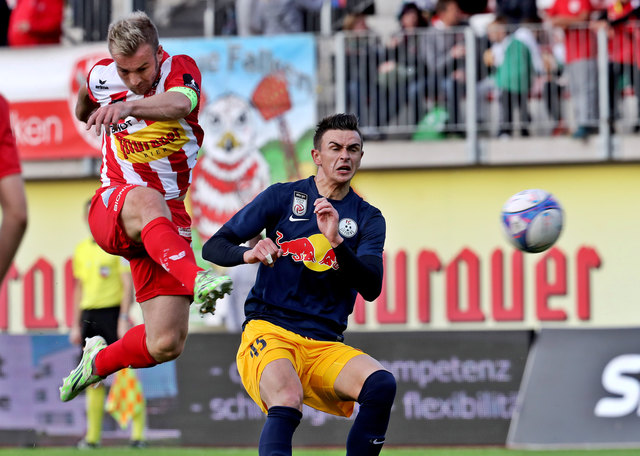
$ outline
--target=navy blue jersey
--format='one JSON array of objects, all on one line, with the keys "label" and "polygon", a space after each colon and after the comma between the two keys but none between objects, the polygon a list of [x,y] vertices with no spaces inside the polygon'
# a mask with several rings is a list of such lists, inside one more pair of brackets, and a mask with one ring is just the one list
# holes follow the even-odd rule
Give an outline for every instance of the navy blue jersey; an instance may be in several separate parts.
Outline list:
[{"label": "navy blue jersey", "polygon": [[[245,306],[246,320],[257,319],[266,320],[306,337],[324,340],[341,340],[354,305],[357,293],[347,275],[340,272],[336,256],[327,239],[319,230],[314,212],[314,201],[320,197],[313,176],[295,182],[274,184],[262,192],[250,203],[232,217],[225,225],[242,242],[254,238],[265,229],[267,234],[282,250],[283,256],[276,261],[273,267],[260,265],[255,284],[248,296]],[[329,200],[339,214],[339,231],[345,245],[359,258],[372,257],[381,263],[386,228],[384,218],[379,210],[366,202],[351,189],[343,200]]]}]

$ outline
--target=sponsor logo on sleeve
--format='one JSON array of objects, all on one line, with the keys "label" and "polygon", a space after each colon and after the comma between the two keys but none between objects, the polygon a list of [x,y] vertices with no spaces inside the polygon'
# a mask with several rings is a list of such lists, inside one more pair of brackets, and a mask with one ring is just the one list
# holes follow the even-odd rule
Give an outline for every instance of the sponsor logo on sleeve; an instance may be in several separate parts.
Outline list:
[{"label": "sponsor logo on sleeve", "polygon": [[98,84],[94,85],[95,89],[109,90],[109,86],[107,84],[106,86],[107,80],[105,79],[98,79]]},{"label": "sponsor logo on sleeve", "polygon": [[188,74],[183,74],[183,82],[185,87],[187,87],[191,88],[196,91],[196,93],[200,94],[200,89],[198,85],[192,75]]}]

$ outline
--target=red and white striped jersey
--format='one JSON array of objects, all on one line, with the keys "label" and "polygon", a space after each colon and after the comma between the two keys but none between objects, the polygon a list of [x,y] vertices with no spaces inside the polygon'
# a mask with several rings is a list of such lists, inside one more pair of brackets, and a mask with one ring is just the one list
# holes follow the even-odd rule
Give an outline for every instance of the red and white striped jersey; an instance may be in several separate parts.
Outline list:
[{"label": "red and white striped jersey", "polygon": [[[146,186],[158,190],[168,199],[174,199],[185,195],[191,182],[192,173],[203,138],[203,131],[198,123],[199,101],[198,105],[186,118],[168,121],[153,121],[128,117],[112,127],[111,135],[103,134],[102,148],[103,160],[101,170],[102,187],[124,184],[132,184]],[[165,92],[173,87],[188,87],[197,91],[200,100],[201,74],[195,62],[191,57],[184,55],[169,56],[165,51],[163,56],[158,77],[152,89],[144,95],[137,95],[128,89],[117,73],[116,66],[112,59],[101,60],[92,68],[87,79],[87,86],[90,98],[102,106],[112,103],[135,100]]]}]

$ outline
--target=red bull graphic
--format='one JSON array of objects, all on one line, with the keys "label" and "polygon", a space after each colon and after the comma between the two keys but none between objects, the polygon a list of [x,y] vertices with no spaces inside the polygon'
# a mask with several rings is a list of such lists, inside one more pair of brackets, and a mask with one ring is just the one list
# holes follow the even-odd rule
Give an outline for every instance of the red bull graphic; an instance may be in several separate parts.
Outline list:
[{"label": "red bull graphic", "polygon": [[276,244],[283,250],[283,256],[290,255],[293,260],[297,262],[303,261],[304,262],[315,262],[315,248],[308,238],[301,238],[288,241],[280,242],[283,236],[278,230],[277,235]]},{"label": "red bull graphic", "polygon": [[325,236],[320,233],[312,235],[307,238],[305,237],[282,242],[284,235],[280,231],[276,231],[277,236],[276,240],[276,244],[281,248],[283,256],[290,256],[293,261],[299,262],[303,262],[306,267],[315,271],[321,272],[331,268],[335,270],[339,268],[334,252]]},{"label": "red bull graphic", "polygon": [[338,270],[338,265],[334,251],[330,248],[325,254],[323,258],[319,261],[318,260],[318,264],[327,266],[334,269]]}]

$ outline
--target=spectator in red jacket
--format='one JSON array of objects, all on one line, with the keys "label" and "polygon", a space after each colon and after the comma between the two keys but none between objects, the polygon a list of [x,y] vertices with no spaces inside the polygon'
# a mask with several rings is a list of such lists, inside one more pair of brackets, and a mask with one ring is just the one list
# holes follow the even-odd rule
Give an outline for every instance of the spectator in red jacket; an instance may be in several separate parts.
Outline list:
[{"label": "spectator in red jacket", "polygon": [[577,127],[573,134],[573,138],[585,139],[591,134],[597,132],[598,110],[597,55],[596,36],[588,25],[593,8],[589,0],[555,0],[551,8],[545,11],[546,19],[551,26],[563,29],[565,37],[565,60],[569,86]]},{"label": "spectator in red jacket", "polygon": [[18,0],[10,15],[8,34],[8,42],[9,46],[30,46],[44,44],[55,44],[60,43],[62,32],[62,24],[64,4],[64,0]]},{"label": "spectator in red jacket", "polygon": [[[636,85],[633,90],[636,90],[638,73],[636,69],[636,63],[638,51],[636,37],[638,27],[637,12],[639,4],[637,0],[608,0],[607,7],[599,21],[594,21],[592,29],[598,30],[601,26],[605,28],[608,34],[609,74],[609,115],[610,129],[613,133],[615,121],[622,116],[621,108],[622,90],[626,85]],[[637,102],[640,108],[640,97]],[[634,130],[639,131],[635,125]]]}]

